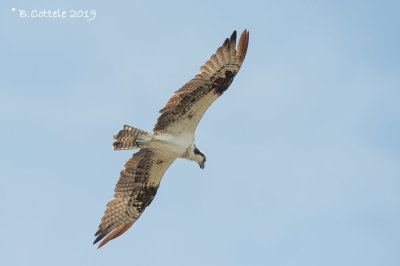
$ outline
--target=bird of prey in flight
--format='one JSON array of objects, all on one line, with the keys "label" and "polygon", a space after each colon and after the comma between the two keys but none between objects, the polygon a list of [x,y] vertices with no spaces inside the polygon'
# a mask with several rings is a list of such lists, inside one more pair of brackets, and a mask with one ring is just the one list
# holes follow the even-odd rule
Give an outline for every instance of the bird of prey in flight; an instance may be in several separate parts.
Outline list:
[{"label": "bird of prey in flight", "polygon": [[148,132],[126,125],[113,137],[117,140],[113,143],[114,150],[140,149],[126,162],[116,185],[114,197],[108,203],[97,232],[94,244],[101,240],[98,248],[127,231],[152,201],[158,189],[162,177],[169,166],[178,158],[182,158],[197,162],[201,169],[205,168],[206,156],[196,147],[194,134],[197,126],[204,113],[213,102],[227,90],[241,66],[246,55],[249,39],[249,31],[243,30],[236,48],[236,31],[228,38],[223,43],[204,65],[200,67],[200,73],[175,92],[163,109],[152,132]]}]

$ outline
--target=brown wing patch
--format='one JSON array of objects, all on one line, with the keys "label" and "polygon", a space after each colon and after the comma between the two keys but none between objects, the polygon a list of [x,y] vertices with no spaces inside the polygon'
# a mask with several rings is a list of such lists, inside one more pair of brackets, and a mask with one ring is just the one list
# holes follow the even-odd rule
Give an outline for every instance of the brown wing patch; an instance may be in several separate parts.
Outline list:
[{"label": "brown wing patch", "polygon": [[[176,134],[180,133],[171,127],[179,123],[182,131],[191,127],[196,127],[203,114],[216,98],[223,94],[232,82],[240,68],[246,55],[249,37],[249,33],[246,29],[241,35],[236,51],[236,31],[234,31],[230,38],[225,40],[223,44],[200,69],[200,74],[196,75],[192,80],[187,83],[170,98],[164,108],[160,112],[161,114],[154,128],[154,132],[170,132]],[[208,99],[202,102],[203,97]],[[204,106],[197,106],[199,104]],[[196,112],[202,112],[194,114]]]},{"label": "brown wing patch", "polygon": [[111,240],[117,237],[126,231],[140,216],[147,206],[149,206],[155,196],[158,189],[161,178],[166,170],[175,159],[167,156],[160,152],[149,149],[142,149],[134,154],[131,159],[126,162],[125,169],[121,171],[119,180],[115,188],[114,198],[108,203],[100,224],[99,229],[95,234],[96,238],[94,244],[106,237],[99,246],[99,248]]}]

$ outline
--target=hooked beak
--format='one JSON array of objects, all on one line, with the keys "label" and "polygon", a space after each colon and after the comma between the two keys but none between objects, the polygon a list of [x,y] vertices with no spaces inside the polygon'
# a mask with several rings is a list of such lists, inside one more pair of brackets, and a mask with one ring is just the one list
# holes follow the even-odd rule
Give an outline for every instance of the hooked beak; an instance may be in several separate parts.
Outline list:
[{"label": "hooked beak", "polygon": [[200,163],[199,164],[200,168],[203,169],[204,169],[205,165],[205,160],[204,160]]}]

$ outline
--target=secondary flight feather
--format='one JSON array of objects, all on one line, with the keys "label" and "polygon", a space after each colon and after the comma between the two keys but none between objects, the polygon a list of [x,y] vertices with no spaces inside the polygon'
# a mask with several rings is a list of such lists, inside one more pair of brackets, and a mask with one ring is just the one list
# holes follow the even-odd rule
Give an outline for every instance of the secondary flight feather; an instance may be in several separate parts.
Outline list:
[{"label": "secondary flight feather", "polygon": [[119,133],[113,137],[117,140],[113,144],[115,150],[140,149],[125,164],[115,189],[114,197],[108,203],[97,232],[94,244],[102,240],[98,248],[127,231],[140,216],[146,207],[150,205],[158,189],[162,176],[175,159],[182,158],[197,162],[203,170],[207,158],[196,146],[194,142],[194,136],[196,128],[204,113],[213,102],[227,90],[241,66],[246,55],[249,39],[249,31],[243,30],[236,48],[236,30],[231,36],[225,40],[223,44],[200,69],[200,73],[178,90],[168,101],[164,108],[160,110],[161,114],[152,132],[148,132],[125,125]]}]

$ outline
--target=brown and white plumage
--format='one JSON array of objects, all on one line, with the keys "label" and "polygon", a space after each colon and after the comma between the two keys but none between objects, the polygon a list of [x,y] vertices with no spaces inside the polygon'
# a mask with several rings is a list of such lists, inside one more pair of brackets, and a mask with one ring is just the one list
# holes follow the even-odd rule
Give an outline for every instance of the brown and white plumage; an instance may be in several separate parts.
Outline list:
[{"label": "brown and white plumage", "polygon": [[100,243],[99,248],[105,244],[110,240],[118,236],[128,229],[139,217],[144,210],[152,201],[158,189],[162,176],[171,164],[177,158],[158,150],[143,148],[132,156],[126,163],[123,170],[121,171],[119,180],[114,191],[114,198],[107,204],[107,208],[102,219],[98,230],[95,235],[97,237],[94,243],[98,242],[108,234],[114,230],[115,231]]},{"label": "brown and white plumage", "polygon": [[197,162],[203,169],[206,158],[197,148],[194,144],[194,132],[201,118],[210,105],[228,88],[241,66],[246,55],[249,38],[249,34],[246,29],[241,36],[236,50],[236,30],[200,69],[200,73],[187,83],[172,96],[162,110],[152,133],[128,126],[124,126],[122,130],[115,136],[114,149],[119,150],[141,148],[139,152],[135,153],[126,163],[120,174],[120,178],[116,186],[114,197],[108,204],[105,212],[95,236],[94,244],[103,239],[98,248],[124,233],[137,220],[144,210],[152,201],[158,189],[162,177],[167,169],[176,158],[183,158]]},{"label": "brown and white plumage", "polygon": [[154,132],[166,132],[177,135],[187,131],[194,132],[200,120],[207,109],[230,85],[241,66],[245,57],[247,50],[249,38],[249,33],[246,29],[241,35],[237,50],[236,49],[236,31],[234,31],[230,38],[225,40],[223,44],[200,69],[200,73],[178,90],[168,101],[166,105],[160,112],[161,114],[154,128]]}]

